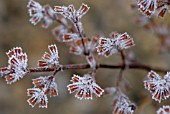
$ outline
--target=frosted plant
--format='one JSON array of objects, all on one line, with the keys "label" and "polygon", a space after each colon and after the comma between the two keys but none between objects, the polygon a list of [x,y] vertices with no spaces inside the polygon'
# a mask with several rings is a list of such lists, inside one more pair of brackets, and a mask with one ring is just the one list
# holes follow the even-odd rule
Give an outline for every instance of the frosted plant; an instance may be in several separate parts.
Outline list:
[{"label": "frosted plant", "polygon": [[39,107],[42,108],[47,108],[48,98],[47,100],[47,96],[49,93],[50,97],[53,97],[58,96],[58,92],[57,85],[55,81],[55,77],[53,76],[43,76],[45,77],[41,77],[34,79],[33,78],[33,82],[34,88],[27,89],[27,95],[32,97],[27,100],[27,101],[29,104],[30,105],[33,107],[38,103],[39,103]]},{"label": "frosted plant", "polygon": [[34,25],[35,25],[39,22],[40,22],[43,17],[43,8],[39,3],[32,0],[30,0],[27,6],[29,9],[28,8],[29,14],[31,17],[30,22]]},{"label": "frosted plant", "polygon": [[31,96],[27,101],[29,104],[30,105],[33,107],[37,104],[39,104],[39,107],[42,108],[47,108],[48,100],[47,96],[44,91],[38,88],[29,88],[31,89],[27,89],[27,95],[30,96]]},{"label": "frosted plant", "polygon": [[56,21],[58,17],[56,15],[53,10],[49,5],[45,5],[44,8],[44,15],[42,23],[42,27],[44,28],[48,28],[52,23]]},{"label": "frosted plant", "polygon": [[57,17],[54,13],[53,9],[48,5],[45,5],[44,7],[39,4],[40,3],[33,1],[35,0],[30,0],[27,6],[28,8],[29,14],[31,18],[30,21],[33,25],[35,25],[41,21],[42,20],[43,20],[42,27],[44,28],[48,28],[53,22],[54,21],[58,18]]},{"label": "frosted plant", "polygon": [[9,74],[6,76],[5,77],[8,84],[11,84],[24,77],[27,73],[27,64],[28,60],[27,58],[27,54],[22,52],[22,49],[19,47],[15,47],[17,48],[13,48],[12,50],[8,50],[10,51],[6,53],[9,59],[8,62],[8,67],[2,68],[1,70],[2,74]]},{"label": "frosted plant", "polygon": [[169,98],[170,94],[170,89],[169,91],[170,85],[170,75],[169,71],[162,79],[156,72],[152,71],[150,71],[148,74],[148,79],[150,80],[145,80],[144,83],[145,88],[150,91],[152,95],[152,99],[154,99],[154,100],[159,102],[160,104],[161,100],[165,100],[165,99]]},{"label": "frosted plant", "polygon": [[42,67],[57,66],[59,65],[58,57],[59,58],[58,54],[58,50],[56,45],[49,45],[48,47],[50,54],[46,52],[45,53],[42,58],[44,60],[39,60],[38,62],[38,66]]},{"label": "frosted plant", "polygon": [[[84,51],[83,44],[81,40],[82,39],[79,39],[70,44],[70,52],[76,55],[84,55]],[[96,54],[96,47],[98,43],[98,39],[97,41],[98,38],[94,37],[95,38],[87,39],[89,38],[84,38],[84,44],[86,47],[86,48],[89,52],[94,54],[95,52]]]},{"label": "frosted plant", "polygon": [[157,9],[155,13],[156,15],[163,18],[169,11],[169,7],[167,6],[170,4],[166,4],[162,3],[158,5],[157,8]]},{"label": "frosted plant", "polygon": [[45,94],[49,94],[50,96],[54,97],[58,95],[58,91],[57,84],[56,84],[54,76],[46,76],[48,77],[42,76],[44,77],[38,77],[40,78],[33,79],[33,83],[34,87],[35,87],[45,90]]},{"label": "frosted plant", "polygon": [[69,31],[69,30],[62,25],[55,27],[52,31],[53,35],[58,42],[63,42],[63,35]]},{"label": "frosted plant", "polygon": [[55,12],[60,14],[66,18],[68,18],[68,19],[72,21],[70,22],[77,23],[82,17],[82,16],[86,14],[89,9],[89,8],[86,4],[82,4],[80,8],[78,8],[80,9],[76,11],[73,5],[69,5],[68,7],[64,6],[55,6],[54,10]]},{"label": "frosted plant", "polygon": [[94,94],[98,97],[99,97],[103,94],[104,90],[98,85],[96,83],[94,78],[89,74],[85,74],[83,77],[77,76],[79,75],[74,75],[72,78],[71,82],[73,83],[71,84],[70,84],[67,86],[70,93],[70,94],[74,92],[77,92],[75,96],[77,98],[81,100],[84,98],[85,99],[90,99],[94,98],[91,96]]},{"label": "frosted plant", "polygon": [[[34,87],[27,90],[27,94],[31,97],[26,101],[34,108],[37,103],[40,108],[47,108],[48,100],[47,96],[53,97],[58,96],[58,90],[57,85],[55,81],[55,76],[58,72],[73,69],[88,69],[93,73],[84,74],[82,77],[77,75],[73,75],[71,82],[67,87],[71,95],[74,91],[76,93],[75,97],[81,100],[84,99],[93,99],[93,96],[100,97],[104,94],[107,95],[115,95],[113,102],[113,114],[131,114],[136,110],[136,105],[132,103],[126,95],[121,92],[122,88],[128,91],[130,87],[129,81],[123,77],[126,73],[122,73],[127,69],[139,69],[147,71],[151,69],[164,73],[169,70],[160,68],[156,68],[139,62],[133,52],[131,53],[124,53],[124,50],[129,48],[135,45],[133,38],[129,36],[126,32],[122,34],[116,33],[118,32],[113,32],[110,34],[110,38],[106,38],[101,35],[97,35],[93,37],[89,37],[84,31],[83,26],[81,19],[88,11],[90,7],[82,3],[79,10],[75,10],[74,6],[72,4],[67,7],[65,6],[55,6],[54,10],[48,5],[43,6],[33,0],[29,0],[27,7],[31,18],[30,20],[33,25],[35,25],[42,21],[42,27],[47,28],[56,21],[58,25],[52,31],[55,38],[58,42],[64,42],[70,48],[70,52],[83,58],[89,63],[87,64],[80,63],[74,64],[59,64],[58,58],[59,60],[58,50],[56,45],[48,45],[49,53],[45,52],[42,58],[38,63],[38,67],[31,68],[27,68],[27,63],[28,61],[26,53],[23,53],[21,48],[17,47],[9,51],[7,54],[9,58],[8,63],[10,64],[4,68],[0,68],[0,73],[1,77],[5,77],[8,84],[11,84],[24,77],[27,73],[44,72],[53,72],[53,74],[48,76],[42,76],[38,78],[32,80]],[[139,14],[143,16],[141,16],[136,23],[141,25],[161,38],[161,44],[167,46],[169,43],[164,39],[169,39],[169,26],[160,25],[154,22],[154,16],[164,17],[169,10],[170,0],[138,0],[137,4],[133,5],[133,9],[138,9],[145,15]],[[152,95],[152,98],[160,103],[163,100],[169,98],[170,92],[170,73],[168,72],[164,77],[160,77],[156,72],[152,71],[148,75],[149,79],[144,81],[144,85],[147,90],[149,90]],[[117,80],[116,78],[116,87],[108,87],[104,90],[96,83],[95,76],[99,68],[116,69],[120,70]],[[120,64],[106,64],[100,63],[100,58],[102,54],[107,57],[118,52],[121,59],[122,60],[117,62]],[[169,113],[169,106],[165,106],[156,112],[158,113]],[[68,24],[66,19],[68,19],[72,22]]]},{"label": "frosted plant", "polygon": [[168,11],[169,10],[168,5],[170,5],[169,1],[165,0],[138,0],[137,4],[138,8],[142,14],[147,15],[145,16],[150,17],[154,15],[161,17],[164,17],[165,15]]},{"label": "frosted plant", "polygon": [[99,45],[97,46],[97,50],[99,55],[103,55],[107,57],[122,50],[127,49],[135,45],[133,39],[134,38],[132,38],[126,33],[120,34],[116,33],[112,33],[111,36],[112,36],[111,40],[110,38],[105,38],[101,37],[99,41]]},{"label": "frosted plant", "polygon": [[164,106],[158,110],[157,113],[158,114],[170,114],[170,106]]},{"label": "frosted plant", "polygon": [[144,14],[148,16],[150,16],[155,13],[157,6],[157,0],[138,0],[138,4],[137,4],[140,11]]},{"label": "frosted plant", "polygon": [[91,68],[96,68],[96,61],[93,55],[94,54],[89,54],[91,55],[86,56],[86,59],[89,64]]},{"label": "frosted plant", "polygon": [[119,90],[114,98],[113,102],[113,106],[114,108],[112,114],[131,114],[135,111],[136,107],[135,104],[132,103],[127,96],[120,91]]},{"label": "frosted plant", "polygon": [[63,35],[63,41],[65,42],[69,42],[74,40],[81,39],[78,34],[72,33],[67,33]]}]

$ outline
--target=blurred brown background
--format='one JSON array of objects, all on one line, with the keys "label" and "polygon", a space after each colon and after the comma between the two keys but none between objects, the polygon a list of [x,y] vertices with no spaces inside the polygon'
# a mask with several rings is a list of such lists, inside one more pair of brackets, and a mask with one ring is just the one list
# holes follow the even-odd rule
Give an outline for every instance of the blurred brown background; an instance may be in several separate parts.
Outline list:
[{"label": "blurred brown background", "polygon": [[[90,11],[83,17],[83,21],[84,29],[88,36],[91,37],[97,33],[101,33],[106,36],[113,31],[117,31],[121,33],[127,32],[135,39],[136,46],[127,51],[134,51],[137,58],[145,64],[162,67],[170,67],[170,63],[169,54],[159,54],[158,52],[159,40],[152,34],[144,30],[133,23],[137,17],[138,11],[132,11],[129,5],[135,2],[135,0],[66,0],[36,0],[43,5],[50,4],[52,7],[56,5],[68,5],[72,3],[78,9],[82,2],[86,3],[91,7]],[[16,46],[21,46],[28,55],[29,59],[29,67],[35,67],[37,64],[37,60],[41,59],[41,57],[45,51],[48,51],[47,46],[50,44],[57,44],[59,50],[60,60],[60,64],[85,63],[85,59],[68,53],[68,48],[63,44],[56,42],[51,33],[51,29],[55,27],[55,25],[47,29],[43,29],[39,23],[36,27],[30,24],[26,5],[27,7],[28,0],[0,0],[0,66],[2,67],[7,66],[7,57],[5,53],[10,49]],[[0,84],[0,114],[111,114],[112,110],[112,106],[111,105],[113,96],[104,97],[98,98],[91,101],[84,101],[77,100],[74,96],[74,94],[70,95],[67,90],[66,85],[70,83],[69,80],[73,73],[77,73],[81,75],[88,72],[88,70],[74,70],[70,71],[66,71],[58,73],[56,80],[58,84],[59,92],[59,96],[54,98],[49,98],[49,103],[47,109],[40,109],[36,106],[35,108],[31,108],[26,101],[28,98],[26,94],[26,89],[34,86],[31,83],[31,79],[40,76],[44,76],[51,73],[40,73],[30,74],[20,81],[12,85],[7,85],[4,79],[1,79]],[[148,91],[144,89],[143,84],[143,80],[147,73],[146,71],[136,70],[127,70],[124,74],[125,78],[129,80],[133,88],[130,92],[126,93],[130,98],[132,100],[138,104],[144,103],[140,109],[135,113],[142,114],[154,114],[157,109],[152,106],[150,100],[143,99],[142,94],[147,94],[151,99],[151,96]],[[99,69],[97,73],[97,83],[103,88],[115,85],[115,80],[119,70],[113,70]],[[116,64],[119,59],[119,55],[114,55],[107,59],[102,59],[101,63]],[[168,15],[162,22],[168,23]],[[153,104],[161,106],[157,103],[153,101],[152,105]]]}]

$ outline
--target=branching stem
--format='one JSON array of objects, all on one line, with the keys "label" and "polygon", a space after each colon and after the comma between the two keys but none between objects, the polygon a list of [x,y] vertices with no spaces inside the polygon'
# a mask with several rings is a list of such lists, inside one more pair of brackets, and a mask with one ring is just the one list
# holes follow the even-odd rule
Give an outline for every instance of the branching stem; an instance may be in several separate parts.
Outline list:
[{"label": "branching stem", "polygon": [[[60,71],[64,70],[79,69],[89,69],[91,68],[90,65],[86,64],[69,64],[67,65],[63,65],[59,66],[56,68],[57,67],[47,68],[39,68],[41,67],[34,68],[30,68],[26,69],[28,70],[28,73],[45,72],[52,72],[56,71],[57,68],[59,72]],[[148,71],[153,70],[156,72],[166,73],[169,70],[167,69],[152,67],[151,66],[138,63],[132,63],[127,66],[130,69],[135,69]],[[98,69],[121,69],[125,67],[122,65],[110,65],[104,64],[100,64],[95,67]],[[9,74],[9,73],[7,74],[2,74],[2,76],[10,75]],[[11,71],[10,73],[12,73]]]}]

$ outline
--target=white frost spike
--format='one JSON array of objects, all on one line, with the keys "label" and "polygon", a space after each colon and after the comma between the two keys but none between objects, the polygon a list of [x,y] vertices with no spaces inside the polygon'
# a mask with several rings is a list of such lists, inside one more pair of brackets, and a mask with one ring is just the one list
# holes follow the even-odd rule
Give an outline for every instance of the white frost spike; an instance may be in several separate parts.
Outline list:
[{"label": "white frost spike", "polygon": [[96,83],[94,78],[89,74],[85,74],[83,77],[77,76],[79,75],[74,75],[72,78],[71,82],[73,83],[71,85],[70,83],[67,87],[70,93],[70,94],[74,92],[77,92],[75,96],[77,98],[81,100],[84,98],[85,99],[92,99],[92,94],[94,94],[98,97],[99,97],[103,94],[104,90],[98,85]]}]

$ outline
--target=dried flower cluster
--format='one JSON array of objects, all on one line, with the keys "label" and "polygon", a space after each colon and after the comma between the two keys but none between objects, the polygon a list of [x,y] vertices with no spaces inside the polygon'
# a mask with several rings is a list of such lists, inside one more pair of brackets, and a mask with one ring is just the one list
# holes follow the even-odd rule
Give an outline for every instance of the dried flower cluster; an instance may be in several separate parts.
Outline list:
[{"label": "dried flower cluster", "polygon": [[33,1],[35,0],[30,0],[27,6],[29,11],[29,15],[31,16],[30,22],[34,25],[35,25],[41,21],[42,20],[43,20],[42,25],[43,28],[48,28],[51,24],[57,20],[57,17],[55,13],[54,15],[54,12],[52,8],[48,5],[42,6],[37,2]]},{"label": "dried flower cluster", "polygon": [[48,67],[46,68],[51,67],[58,66],[59,64],[58,58],[59,58],[58,54],[58,50],[56,45],[49,45],[48,47],[50,54],[46,52],[45,53],[42,58],[44,60],[39,60],[38,62],[38,66],[41,67]]},{"label": "dried flower cluster", "polygon": [[80,8],[78,8],[80,9],[76,11],[73,5],[69,5],[68,7],[64,6],[55,6],[54,10],[55,12],[60,14],[66,18],[68,18],[71,22],[76,23],[78,23],[82,17],[84,15],[85,15],[90,8],[90,6],[89,8],[86,4],[82,4]]},{"label": "dried flower cluster", "polygon": [[137,4],[138,8],[142,14],[147,15],[145,16],[152,17],[150,16],[154,15],[161,17],[164,17],[169,10],[168,5],[169,7],[170,3],[168,0],[138,0],[138,3]]},{"label": "dried flower cluster", "polygon": [[33,107],[37,104],[39,104],[39,107],[42,108],[47,108],[48,100],[47,96],[48,94],[53,97],[57,96],[58,94],[57,83],[56,85],[54,76],[46,76],[48,77],[43,76],[45,77],[41,77],[34,79],[33,78],[33,82],[34,88],[27,89],[27,95],[30,96],[31,96],[27,101],[29,104],[30,105]]},{"label": "dried flower cluster", "polygon": [[135,104],[132,103],[127,96],[120,91],[118,91],[115,96],[113,102],[113,106],[114,108],[112,114],[131,114],[135,111],[136,107]]},{"label": "dried flower cluster", "polygon": [[72,78],[71,82],[73,83],[71,84],[70,84],[67,86],[69,91],[70,91],[70,94],[74,92],[77,92],[75,96],[77,98],[81,100],[84,98],[85,99],[92,99],[92,95],[94,94],[98,97],[99,97],[103,94],[104,90],[98,85],[96,83],[94,77],[93,78],[90,74],[86,74],[82,77],[78,76],[79,75],[74,75]]},{"label": "dried flower cluster", "polygon": [[118,52],[122,50],[127,49],[135,45],[133,40],[134,39],[130,37],[127,33],[119,34],[115,32],[112,32],[110,35],[111,38],[100,38],[99,43],[98,47],[97,45],[97,50],[100,55],[103,55],[107,57]]},{"label": "dried flower cluster", "polygon": [[15,47],[17,48],[13,48],[12,50],[8,50],[10,51],[6,53],[9,59],[8,60],[8,65],[9,63],[8,67],[2,68],[1,70],[2,74],[6,74],[6,76],[5,77],[8,84],[11,84],[19,80],[24,77],[27,73],[27,64],[28,60],[27,58],[27,54],[22,52],[22,49],[19,47]]},{"label": "dried flower cluster", "polygon": [[150,71],[148,74],[148,76],[149,80],[145,80],[144,83],[145,88],[151,92],[152,96],[152,97],[154,100],[159,102],[160,104],[161,100],[164,100],[168,98],[169,98],[170,94],[170,75],[169,71],[162,79],[156,72],[152,71]]}]

